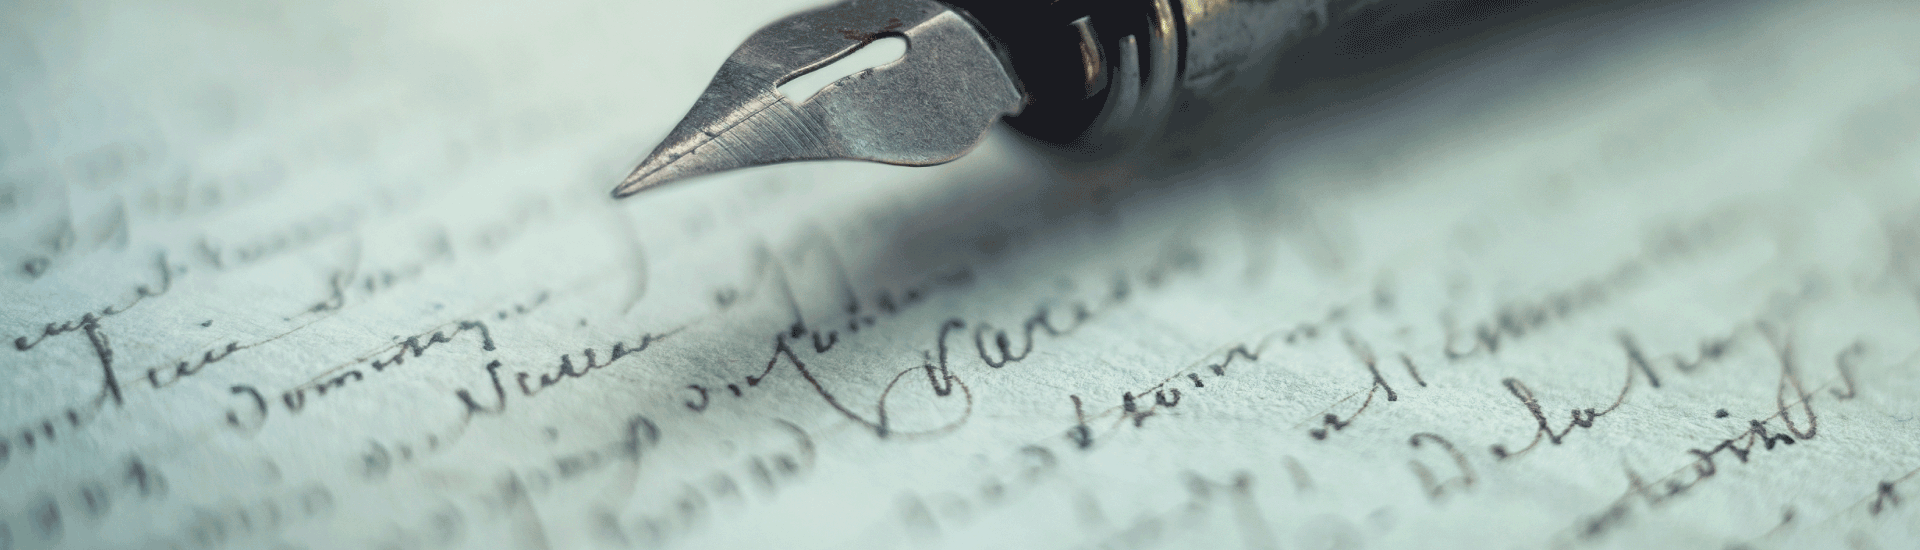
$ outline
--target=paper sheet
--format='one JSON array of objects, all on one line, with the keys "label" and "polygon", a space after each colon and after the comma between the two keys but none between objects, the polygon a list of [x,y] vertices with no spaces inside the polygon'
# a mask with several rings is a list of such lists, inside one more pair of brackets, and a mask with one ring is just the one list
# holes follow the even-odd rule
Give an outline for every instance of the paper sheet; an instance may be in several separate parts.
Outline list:
[{"label": "paper sheet", "polygon": [[1249,156],[1151,186],[1052,172],[1015,135],[997,134],[963,161],[927,170],[843,163],[785,165],[681,184],[616,203],[605,192],[678,118],[731,47],[760,24],[807,2],[410,2],[252,3],[86,1],[18,3],[4,14],[5,106],[0,114],[0,470],[0,548],[1911,548],[1920,540],[1920,356],[1920,10],[1911,2],[1776,2],[1649,5],[1550,17],[1349,90],[1352,99],[1287,120]]}]

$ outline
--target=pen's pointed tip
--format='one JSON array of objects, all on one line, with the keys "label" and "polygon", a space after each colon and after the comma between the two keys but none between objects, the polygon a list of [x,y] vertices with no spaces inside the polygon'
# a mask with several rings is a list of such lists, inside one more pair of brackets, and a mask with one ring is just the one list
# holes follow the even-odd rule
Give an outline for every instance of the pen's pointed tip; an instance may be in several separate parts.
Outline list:
[{"label": "pen's pointed tip", "polygon": [[650,155],[614,188],[612,195],[616,198],[624,198],[669,183],[739,167],[731,164],[720,163],[697,152],[698,146],[670,139]]},{"label": "pen's pointed tip", "polygon": [[611,197],[615,199],[623,199],[636,193],[642,188],[624,182],[611,191]]},{"label": "pen's pointed tip", "polygon": [[646,189],[656,186],[667,180],[645,177],[649,175],[647,164],[643,164],[619,183],[612,191],[612,197],[618,199],[628,197]]}]

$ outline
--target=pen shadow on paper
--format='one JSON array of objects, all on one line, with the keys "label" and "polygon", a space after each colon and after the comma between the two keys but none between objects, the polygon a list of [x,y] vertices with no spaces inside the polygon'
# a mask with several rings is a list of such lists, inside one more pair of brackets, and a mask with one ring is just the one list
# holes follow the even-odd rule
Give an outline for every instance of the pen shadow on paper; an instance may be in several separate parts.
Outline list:
[{"label": "pen shadow on paper", "polygon": [[[886,264],[867,267],[875,274],[920,272],[955,262],[954,249],[992,254],[1021,233],[1046,233],[1046,227],[1128,206],[1129,215],[1173,217],[1234,216],[1258,239],[1289,241],[1316,268],[1333,273],[1342,269],[1341,227],[1322,222],[1324,204],[1345,196],[1377,192],[1393,183],[1379,176],[1383,166],[1437,140],[1454,139],[1455,129],[1514,109],[1515,102],[1551,100],[1561,81],[1608,61],[1607,50],[1649,36],[1690,31],[1743,7],[1722,1],[1692,3],[1681,9],[1675,2],[1640,0],[1594,0],[1568,3],[1504,0],[1459,0],[1438,11],[1356,18],[1356,23],[1299,45],[1274,66],[1262,89],[1250,91],[1239,104],[1182,103],[1164,138],[1146,148],[1125,152],[1123,161],[1085,161],[1083,156],[1035,147],[1007,147],[1020,162],[994,173],[958,173],[942,184],[971,192],[908,205],[915,224],[878,255]],[[1235,213],[1155,207],[1156,202],[1205,192],[1232,196]],[[1034,142],[1002,127],[994,139]]]}]

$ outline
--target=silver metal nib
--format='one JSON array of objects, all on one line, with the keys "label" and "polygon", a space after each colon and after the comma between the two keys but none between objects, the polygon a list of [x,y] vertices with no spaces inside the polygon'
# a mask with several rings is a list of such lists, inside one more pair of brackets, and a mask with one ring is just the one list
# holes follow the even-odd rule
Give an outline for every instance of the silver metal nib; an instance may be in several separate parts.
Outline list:
[{"label": "silver metal nib", "polygon": [[[1025,101],[1010,71],[974,25],[951,7],[929,0],[853,0],[784,18],[757,31],[728,58],[690,112],[613,193],[618,198],[671,181],[738,168],[801,160],[848,159],[912,166],[926,166],[952,161],[970,150],[999,116],[1017,114]],[[779,85],[827,65],[879,38],[902,37],[908,41],[906,56],[894,62],[846,77],[806,99],[788,98],[776,90]]]}]

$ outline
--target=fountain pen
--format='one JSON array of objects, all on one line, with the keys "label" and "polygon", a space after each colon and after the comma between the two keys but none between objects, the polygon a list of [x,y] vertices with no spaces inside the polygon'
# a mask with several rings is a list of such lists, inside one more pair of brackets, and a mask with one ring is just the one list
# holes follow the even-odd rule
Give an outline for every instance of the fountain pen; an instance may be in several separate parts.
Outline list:
[{"label": "fountain pen", "polygon": [[[791,161],[837,159],[863,160],[906,166],[930,166],[955,160],[973,148],[998,119],[1042,143],[1085,154],[1113,156],[1155,140],[1170,117],[1203,103],[1255,92],[1288,48],[1351,19],[1407,18],[1455,0],[849,0],[776,20],[751,35],[723,64],[686,116],[612,193],[617,199],[670,182],[723,171]],[[841,78],[807,97],[787,97],[779,87],[882,39],[904,39],[907,51],[896,60]]]}]

